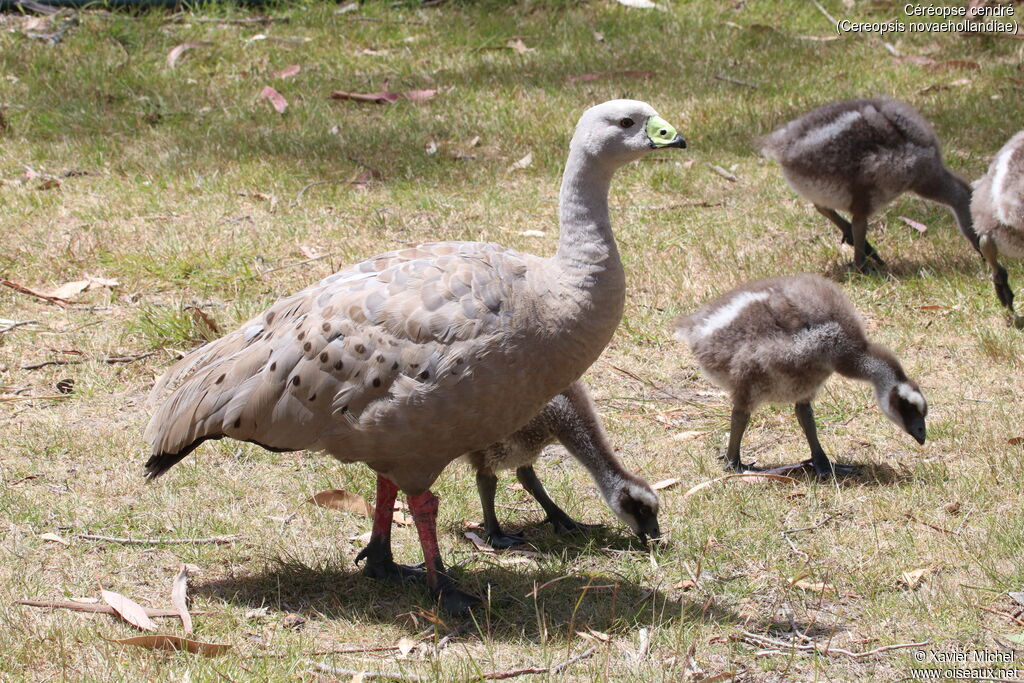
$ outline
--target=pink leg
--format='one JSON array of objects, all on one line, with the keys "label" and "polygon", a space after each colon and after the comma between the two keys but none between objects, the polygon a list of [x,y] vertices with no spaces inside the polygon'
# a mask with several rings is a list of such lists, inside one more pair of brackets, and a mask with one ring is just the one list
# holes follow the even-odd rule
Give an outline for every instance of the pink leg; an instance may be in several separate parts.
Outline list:
[{"label": "pink leg", "polygon": [[356,563],[367,560],[362,573],[373,578],[384,579],[397,579],[408,577],[422,576],[422,572],[411,568],[402,567],[394,563],[391,548],[391,528],[398,487],[384,476],[378,475],[373,525],[369,544],[357,555]]},{"label": "pink leg", "polygon": [[436,520],[439,503],[439,499],[428,490],[420,494],[408,497],[408,503],[416,525],[423,552],[427,574],[428,585],[435,597],[439,598],[444,609],[450,613],[459,614],[464,613],[474,606],[479,604],[479,600],[473,596],[458,590],[450,577],[446,574],[440,555],[436,532]]}]

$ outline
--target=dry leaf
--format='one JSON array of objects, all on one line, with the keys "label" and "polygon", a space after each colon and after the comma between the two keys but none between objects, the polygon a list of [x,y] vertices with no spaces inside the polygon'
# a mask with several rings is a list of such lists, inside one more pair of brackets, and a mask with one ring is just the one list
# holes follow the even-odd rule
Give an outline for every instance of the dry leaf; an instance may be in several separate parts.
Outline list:
[{"label": "dry leaf", "polygon": [[525,230],[520,233],[520,235],[530,237],[544,237],[546,234],[546,232],[539,230]]},{"label": "dry leaf", "polygon": [[522,40],[518,38],[513,40],[509,40],[506,45],[506,46],[514,51],[519,54],[524,54],[531,51],[534,51],[534,48],[528,48]]},{"label": "dry leaf", "polygon": [[731,474],[701,483],[696,485],[690,489],[683,495],[683,499],[687,498],[717,482],[736,479],[770,480],[795,483],[797,479],[783,475],[752,472],[754,473],[741,473]]},{"label": "dry leaf", "polygon": [[164,650],[187,651],[194,654],[199,654],[210,657],[221,655],[230,648],[230,644],[209,643],[189,639],[173,635],[150,635],[119,639],[111,639],[110,642],[141,647],[154,650]]},{"label": "dry leaf", "polygon": [[702,436],[704,432],[692,430],[680,432],[675,434],[671,437],[673,441],[686,441],[694,439]]},{"label": "dry leaf", "polygon": [[438,144],[433,140],[429,140],[425,148],[426,154],[431,155],[435,154],[438,150]]},{"label": "dry leaf", "polygon": [[60,188],[62,184],[60,180],[56,178],[49,178],[41,183],[35,190],[44,190],[55,189]]},{"label": "dry leaf", "polygon": [[437,94],[437,90],[425,89],[421,90],[411,90],[404,93],[385,91],[374,93],[358,93],[343,91],[335,91],[330,94],[331,99],[360,101],[381,104],[393,104],[402,99],[407,99],[414,102],[424,101],[432,98]]},{"label": "dry leaf", "polygon": [[478,551],[488,553],[495,553],[494,548],[475,533],[471,531],[464,532],[464,536],[472,542]]},{"label": "dry leaf", "polygon": [[961,504],[959,500],[955,500],[942,506],[943,511],[951,515],[956,515],[960,513],[961,509]]},{"label": "dry leaf", "polygon": [[202,47],[209,46],[213,44],[205,40],[198,42],[191,42],[177,45],[168,53],[166,61],[168,68],[174,69],[180,58],[187,50]]},{"label": "dry leaf", "polygon": [[411,526],[413,523],[413,519],[409,516],[400,512],[394,512],[393,514],[392,523],[402,526]]},{"label": "dry leaf", "polygon": [[117,612],[127,622],[143,630],[150,631],[155,631],[157,627],[147,614],[142,606],[126,597],[113,591],[101,590],[101,594],[104,602]]},{"label": "dry leaf", "polygon": [[80,280],[66,283],[47,293],[48,296],[56,298],[69,299],[85,291],[89,288],[89,280]]},{"label": "dry leaf", "polygon": [[922,233],[927,231],[927,226],[919,222],[903,216],[898,216],[898,218],[913,228]]},{"label": "dry leaf", "polygon": [[298,629],[303,627],[306,622],[305,618],[296,613],[289,613],[283,618],[282,622],[283,628],[294,629]]},{"label": "dry leaf", "polygon": [[213,317],[196,306],[186,306],[183,310],[188,312],[192,315],[193,319],[199,327],[204,328],[214,335],[220,335],[222,331],[220,327]]},{"label": "dry leaf", "polygon": [[283,114],[286,110],[288,106],[288,102],[277,90],[270,86],[264,86],[257,98],[257,101],[263,99],[269,100],[273,107],[279,114]]},{"label": "dry leaf", "polygon": [[70,545],[69,541],[56,534],[51,532],[40,534],[39,538],[45,541],[53,542],[61,544],[68,546]]},{"label": "dry leaf", "polygon": [[172,584],[171,599],[173,607],[177,610],[180,615],[184,630],[186,634],[191,634],[193,631],[192,619],[187,607],[187,592],[188,570],[186,565],[182,564]]},{"label": "dry leaf", "polygon": [[309,500],[312,504],[337,510],[353,512],[371,517],[373,516],[373,508],[362,496],[342,490],[326,490],[314,494]]},{"label": "dry leaf", "polygon": [[1021,436],[1013,437],[1006,442],[1010,445],[1019,445],[1024,444],[1024,437]]},{"label": "dry leaf", "polygon": [[619,77],[639,79],[647,79],[654,76],[653,72],[645,70],[625,70],[621,71],[591,73],[587,73],[567,78],[567,83],[582,82],[587,82],[608,77]]},{"label": "dry leaf", "polygon": [[326,254],[326,252],[321,252],[309,247],[304,245],[300,245],[299,248],[300,252],[308,259],[315,259],[320,257]]},{"label": "dry leaf", "polygon": [[396,644],[396,646],[403,657],[408,655],[418,644],[418,641],[409,637],[402,637]]},{"label": "dry leaf", "polygon": [[655,3],[650,0],[616,0],[622,5],[633,8],[644,9],[657,9],[663,11],[667,11],[664,7]]},{"label": "dry leaf", "polygon": [[674,589],[685,590],[690,590],[696,587],[695,582],[690,579],[684,579],[674,585]]},{"label": "dry leaf", "polygon": [[902,573],[898,582],[910,590],[914,590],[922,584],[927,575],[937,571],[939,568],[935,566],[929,566]]},{"label": "dry leaf", "polygon": [[335,10],[335,14],[345,14],[353,12],[357,12],[359,9],[359,4],[356,2],[350,2]]},{"label": "dry leaf", "polygon": [[951,308],[947,305],[935,304],[930,305],[925,305],[918,307],[920,311],[921,310],[948,310]]},{"label": "dry leaf", "polygon": [[657,482],[650,486],[655,490],[659,490],[669,488],[678,484],[683,480],[680,478],[669,478]]},{"label": "dry leaf", "polygon": [[509,171],[519,170],[524,169],[528,167],[532,164],[533,159],[531,151],[528,154],[513,164],[509,167]]},{"label": "dry leaf", "polygon": [[602,642],[608,642],[612,639],[608,634],[596,630],[592,628],[588,628],[587,632],[580,631],[576,631],[576,634],[588,640],[598,640]]},{"label": "dry leaf", "polygon": [[283,79],[292,77],[298,74],[301,70],[301,65],[290,65],[273,74],[272,77],[279,79]]},{"label": "dry leaf", "polygon": [[799,579],[798,580],[792,581],[790,585],[798,589],[822,593],[828,591],[835,591],[836,589],[833,585],[823,582],[812,582]]}]

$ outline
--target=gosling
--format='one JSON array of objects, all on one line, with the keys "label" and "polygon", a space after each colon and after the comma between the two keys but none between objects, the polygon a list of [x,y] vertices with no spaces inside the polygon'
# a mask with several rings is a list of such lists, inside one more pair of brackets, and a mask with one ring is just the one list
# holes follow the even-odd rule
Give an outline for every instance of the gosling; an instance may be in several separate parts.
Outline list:
[{"label": "gosling", "polygon": [[[924,198],[944,204],[951,209],[962,233],[976,250],[980,247],[971,220],[971,189],[967,182],[947,169],[943,162],[939,142],[930,124],[910,105],[887,97],[834,102],[810,111],[761,139],[762,154],[780,163],[783,175],[790,186],[840,229],[843,243],[854,246],[854,265],[857,270],[864,271],[869,257],[880,267],[884,263],[866,237],[868,218],[904,192],[911,191]],[[852,216],[849,222],[837,211],[847,212]]]},{"label": "gosling", "polygon": [[1016,134],[1002,147],[993,160],[985,175],[976,182],[971,207],[972,218],[979,237],[980,250],[992,272],[992,278],[999,301],[1009,310],[1013,326],[1018,329],[1024,328],[1024,318],[1014,312],[1014,294],[1008,282],[1007,272],[997,259],[1000,254],[1018,258],[1024,256],[1024,130]]},{"label": "gosling", "polygon": [[576,381],[570,387],[554,398],[525,426],[508,438],[481,450],[470,453],[465,458],[476,471],[476,480],[484,517],[484,527],[492,547],[507,548],[526,541],[522,537],[505,533],[497,519],[494,506],[498,471],[515,468],[517,477],[523,486],[539,503],[557,532],[572,532],[586,530],[592,526],[575,521],[556,504],[548,496],[533,467],[543,448],[557,440],[589,471],[609,509],[643,541],[660,539],[658,519],[659,497],[645,480],[627,471],[615,456],[602,428],[589,393],[582,382]]},{"label": "gosling", "polygon": [[744,285],[707,304],[691,316],[680,316],[675,322],[675,337],[687,342],[707,378],[730,393],[733,406],[725,469],[738,472],[764,471],[741,462],[740,445],[752,411],[762,403],[794,403],[796,415],[811,450],[810,464],[820,477],[856,473],[856,467],[831,463],[818,440],[811,402],[832,372],[872,383],[876,400],[884,415],[922,444],[926,441],[927,402],[917,384],[908,378],[893,352],[867,340],[860,317],[840,288],[821,276],[806,274],[761,280]]}]

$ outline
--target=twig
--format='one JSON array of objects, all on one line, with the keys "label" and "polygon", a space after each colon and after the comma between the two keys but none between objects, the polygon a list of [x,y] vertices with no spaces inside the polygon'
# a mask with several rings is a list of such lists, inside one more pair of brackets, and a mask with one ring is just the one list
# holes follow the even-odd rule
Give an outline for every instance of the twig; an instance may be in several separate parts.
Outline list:
[{"label": "twig", "polygon": [[731,182],[737,182],[738,177],[720,166],[713,164],[708,163],[708,166],[711,170],[722,177]]},{"label": "twig", "polygon": [[741,630],[741,639],[752,644],[793,651],[813,651],[823,655],[832,656],[846,656],[857,660],[883,653],[892,650],[927,646],[931,641],[888,645],[862,652],[855,652],[844,649],[831,647],[827,644],[820,643],[813,641],[805,645],[793,644]]},{"label": "twig", "polygon": [[597,645],[558,664],[548,667],[529,667],[511,670],[485,672],[479,676],[479,680],[502,680],[523,675],[528,675],[549,673],[556,674],[579,660],[589,657],[597,651]]},{"label": "twig", "polygon": [[975,606],[984,611],[1009,619],[1019,625],[1024,627],[1024,620],[1021,619],[1011,614],[1003,612],[978,604]]},{"label": "twig", "polygon": [[206,17],[185,17],[182,21],[192,21],[204,23],[214,23],[244,25],[254,24],[289,23],[291,17],[278,17],[262,16],[260,17],[230,18]]},{"label": "twig", "polygon": [[323,180],[321,181],[314,181],[304,186],[298,193],[293,201],[293,205],[297,205],[308,189],[319,185],[330,184],[344,183],[348,181],[334,180]]},{"label": "twig", "polygon": [[834,28],[837,24],[837,20],[816,0],[811,0],[812,4],[830,21]]},{"label": "twig", "polygon": [[13,322],[5,327],[0,328],[0,334],[3,334],[19,327],[27,325],[40,323],[38,320],[27,320],[25,321],[17,321]]},{"label": "twig", "polygon": [[344,19],[355,21],[375,22],[386,23],[392,23],[423,26],[427,25],[427,23],[418,21],[410,20],[388,19],[373,17],[359,16],[345,15]]},{"label": "twig", "polygon": [[651,381],[641,377],[630,371],[610,363],[607,363],[611,368],[624,375],[644,384],[674,400],[685,403],[689,403],[691,402],[673,394],[667,390],[663,389]]},{"label": "twig", "polygon": [[[70,601],[47,601],[25,600],[16,600],[13,604],[44,608],[67,609],[75,611],[116,615],[118,614],[110,605],[95,603],[81,603]],[[180,614],[174,609],[155,609],[143,607],[148,617],[180,618]],[[206,614],[206,612],[193,612],[193,614]]]},{"label": "twig", "polygon": [[733,78],[723,74],[714,74],[714,78],[718,80],[730,83],[747,87],[754,89],[758,89],[759,85],[755,83]]},{"label": "twig", "polygon": [[830,514],[818,523],[812,526],[781,531],[784,536],[788,534],[793,534],[806,531],[815,530],[820,528],[839,516],[838,514]]},{"label": "twig", "polygon": [[955,531],[942,527],[935,525],[929,523],[919,519],[911,513],[907,513],[906,516],[909,519],[917,523],[925,526],[937,531],[952,535],[956,535]]},{"label": "twig", "polygon": [[[98,362],[109,364],[130,363],[153,356],[157,352],[148,352],[146,353],[128,356],[123,356],[105,357],[97,359]],[[87,362],[84,360],[71,360],[57,359],[21,366],[21,370],[33,370],[52,365],[59,366],[81,364]]]},{"label": "twig", "polygon": [[0,279],[0,285],[8,287],[16,291],[63,307],[71,302],[66,299],[46,295],[35,291],[11,281],[4,279]]},{"label": "twig", "polygon": [[184,544],[188,543],[197,544],[203,544],[207,543],[218,544],[224,544],[233,542],[241,538],[241,535],[221,536],[202,538],[142,538],[116,537],[88,534],[76,534],[76,537],[88,540],[102,541],[125,544],[160,545],[161,544]]},{"label": "twig", "polygon": [[337,676],[358,677],[362,680],[390,680],[420,682],[425,683],[428,679],[415,675],[404,673],[388,673],[346,669],[332,666],[310,660],[305,661],[321,672]]},{"label": "twig", "polygon": [[38,400],[61,399],[71,398],[71,394],[58,394],[56,395],[47,395],[25,396],[0,396],[0,402],[10,402],[23,401]]}]

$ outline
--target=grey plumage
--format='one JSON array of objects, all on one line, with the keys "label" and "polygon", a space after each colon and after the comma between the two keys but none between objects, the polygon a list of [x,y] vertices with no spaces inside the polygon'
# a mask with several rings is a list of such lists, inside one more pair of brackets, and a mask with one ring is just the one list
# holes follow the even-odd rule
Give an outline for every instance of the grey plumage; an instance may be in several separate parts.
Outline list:
[{"label": "grey plumage", "polygon": [[643,540],[660,537],[657,518],[659,505],[658,496],[645,480],[625,470],[611,448],[585,385],[579,380],[553,399],[526,425],[508,438],[467,455],[465,459],[475,469],[484,517],[484,526],[494,547],[508,547],[524,539],[503,532],[494,512],[494,500],[497,480],[496,472],[514,468],[522,485],[540,504],[557,531],[577,531],[587,526],[575,521],[548,497],[533,467],[544,447],[558,440],[586,468],[597,485],[603,498],[613,512]]},{"label": "grey plumage", "polygon": [[[855,266],[863,269],[869,257],[881,263],[876,251],[866,240],[867,219],[903,192],[913,192],[924,198],[945,204],[952,210],[962,233],[977,250],[978,244],[971,222],[970,208],[971,192],[969,185],[944,166],[939,142],[930,124],[910,105],[887,97],[834,102],[815,109],[788,123],[761,139],[762,153],[778,162],[789,185],[840,229],[843,242],[855,246]],[[851,214],[850,222],[839,215],[839,210]]]},{"label": "grey plumage", "polygon": [[999,300],[1009,311],[1013,325],[1019,329],[1024,327],[1024,318],[1014,312],[1014,295],[1009,285],[1006,269],[998,262],[999,255],[1019,258],[1024,257],[1024,130],[1014,135],[995,156],[984,176],[976,182],[971,207],[975,227],[978,234],[980,249],[992,272],[992,277]]},{"label": "grey plumage", "polygon": [[733,409],[727,467],[744,470],[739,453],[740,441],[750,415],[761,403],[793,403],[812,452],[811,462],[820,475],[850,469],[832,465],[818,443],[810,405],[821,386],[833,372],[872,383],[877,404],[888,418],[923,444],[927,405],[918,385],[908,378],[892,352],[867,340],[859,315],[838,286],[822,277],[810,274],[774,278],[748,283],[703,306],[697,313],[676,319],[676,337],[687,342],[707,378],[730,393]]}]

